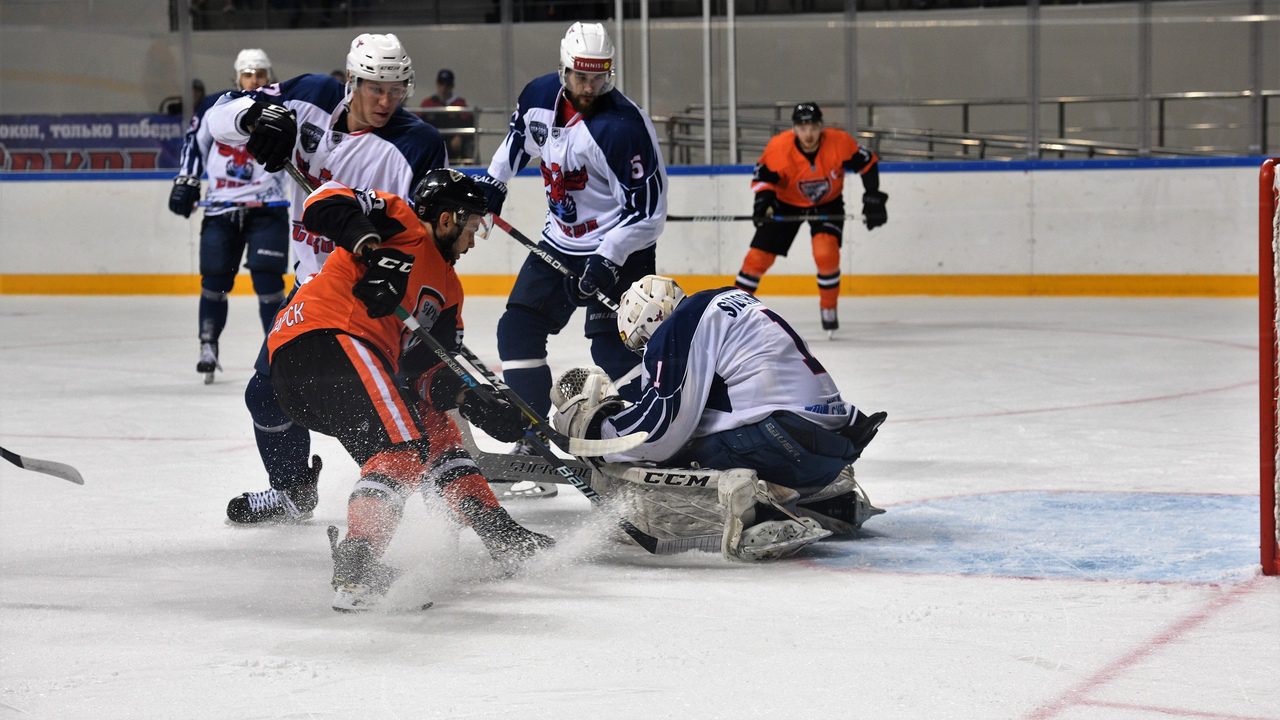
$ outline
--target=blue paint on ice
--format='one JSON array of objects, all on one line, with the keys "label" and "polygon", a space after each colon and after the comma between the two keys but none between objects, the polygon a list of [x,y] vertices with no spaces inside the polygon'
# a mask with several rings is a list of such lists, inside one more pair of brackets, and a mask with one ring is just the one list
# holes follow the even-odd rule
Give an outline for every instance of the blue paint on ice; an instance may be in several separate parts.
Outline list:
[{"label": "blue paint on ice", "polygon": [[1105,580],[1204,582],[1236,582],[1256,575],[1258,559],[1258,500],[1256,496],[1131,493],[1058,492],[1027,491],[943,498],[889,507],[887,513],[868,521],[856,539],[821,543],[807,554],[812,563],[822,567],[916,573]]}]

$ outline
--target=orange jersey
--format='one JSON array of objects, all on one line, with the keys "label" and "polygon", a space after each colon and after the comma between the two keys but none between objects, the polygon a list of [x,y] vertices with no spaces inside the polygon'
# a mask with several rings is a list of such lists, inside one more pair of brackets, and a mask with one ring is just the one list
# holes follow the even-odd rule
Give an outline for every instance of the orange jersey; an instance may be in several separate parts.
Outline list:
[{"label": "orange jersey", "polygon": [[[429,232],[402,198],[388,193],[364,190],[357,192],[333,182],[324,185],[306,200],[307,211],[318,203],[347,202],[354,199],[383,237],[382,246],[399,250],[413,256],[414,260],[402,307],[417,318],[419,323],[448,348],[461,343],[463,289],[454,269],[442,256]],[[377,318],[369,318],[364,303],[352,295],[352,289],[368,267],[346,249],[340,246],[327,260],[321,271],[304,282],[287,306],[279,312],[267,338],[268,349],[272,356],[282,346],[305,333],[326,330],[349,334],[365,340],[390,363],[393,371],[398,370],[401,354],[417,341],[395,314]],[[434,327],[440,319],[445,326]],[[329,237],[338,233],[324,232]]]},{"label": "orange jersey", "polygon": [[773,191],[780,202],[799,207],[812,207],[833,201],[842,197],[845,170],[864,174],[877,164],[878,158],[872,151],[860,147],[855,139],[847,132],[833,128],[823,128],[818,148],[812,161],[802,153],[797,145],[794,130],[784,131],[770,140],[758,161],[752,183],[752,192]]}]

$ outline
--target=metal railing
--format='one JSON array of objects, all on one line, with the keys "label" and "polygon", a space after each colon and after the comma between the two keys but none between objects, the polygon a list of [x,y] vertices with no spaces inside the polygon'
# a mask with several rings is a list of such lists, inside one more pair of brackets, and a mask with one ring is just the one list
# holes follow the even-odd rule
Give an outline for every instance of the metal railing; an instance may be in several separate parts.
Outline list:
[{"label": "metal railing", "polygon": [[[1030,144],[1026,132],[996,126],[975,130],[975,111],[1026,108],[1026,98],[871,100],[859,104],[860,127],[856,136],[887,159],[1011,159],[1028,157]],[[1257,122],[1248,122],[1255,94],[1249,91],[1164,93],[1148,96],[1155,109],[1149,154],[1182,156],[1260,154],[1270,151],[1274,136],[1272,104],[1280,95],[1280,89],[1259,92],[1260,105]],[[1144,154],[1138,128],[1132,124],[1087,125],[1070,123],[1072,109],[1085,106],[1114,105],[1116,117],[1128,113],[1137,116],[1138,96],[1097,95],[1045,97],[1040,102],[1042,112],[1053,112],[1052,137],[1041,137],[1038,146],[1040,157],[1138,156]],[[772,135],[790,127],[791,102],[738,105],[738,157],[728,159],[733,163],[754,160]],[[701,105],[693,105],[660,121],[665,122],[669,164],[689,164],[702,154],[704,145],[704,115]],[[729,152],[727,106],[713,106],[712,152]],[[932,116],[928,127],[885,126],[886,115]],[[840,101],[818,101],[829,117],[843,117],[844,104]],[[1174,135],[1183,138],[1194,135],[1210,141],[1190,144],[1169,144]],[[1187,102],[1202,106],[1175,119],[1172,110]],[[1209,102],[1243,104],[1244,108],[1209,108]],[[1244,136],[1245,142],[1227,142],[1234,136]],[[1115,137],[1134,138],[1132,142],[1115,141]]]}]

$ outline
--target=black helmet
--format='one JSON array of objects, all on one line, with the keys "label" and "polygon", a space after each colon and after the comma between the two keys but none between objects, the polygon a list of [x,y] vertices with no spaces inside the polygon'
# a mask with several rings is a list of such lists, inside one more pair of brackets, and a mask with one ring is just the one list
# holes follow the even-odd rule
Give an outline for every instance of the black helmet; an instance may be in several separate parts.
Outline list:
[{"label": "black helmet", "polygon": [[793,124],[809,123],[821,123],[823,119],[822,111],[816,102],[807,101],[797,104],[794,109],[792,115],[792,120]]},{"label": "black helmet", "polygon": [[[412,190],[411,199],[417,216],[425,222],[433,225],[441,212],[449,211],[483,215],[486,211],[485,196],[473,179],[451,168],[438,168],[427,172]],[[464,218],[458,218],[459,225],[463,223]]]}]

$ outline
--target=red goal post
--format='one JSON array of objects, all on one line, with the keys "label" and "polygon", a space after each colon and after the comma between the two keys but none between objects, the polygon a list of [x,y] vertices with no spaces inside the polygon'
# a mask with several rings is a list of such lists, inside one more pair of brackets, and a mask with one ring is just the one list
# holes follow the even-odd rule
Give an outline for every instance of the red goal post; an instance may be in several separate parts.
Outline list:
[{"label": "red goal post", "polygon": [[1280,575],[1280,540],[1277,536],[1280,510],[1280,477],[1277,473],[1277,456],[1280,451],[1280,426],[1278,420],[1280,389],[1280,316],[1280,287],[1277,283],[1277,257],[1280,252],[1280,190],[1277,172],[1280,157],[1263,161],[1260,172],[1259,189],[1259,319],[1260,341],[1260,456],[1261,466],[1260,489],[1260,537],[1261,563],[1264,574]]}]

